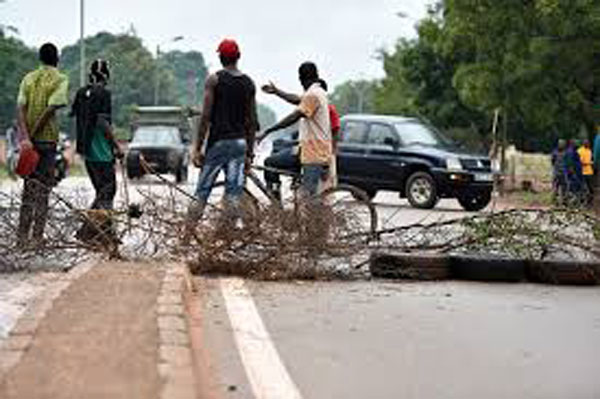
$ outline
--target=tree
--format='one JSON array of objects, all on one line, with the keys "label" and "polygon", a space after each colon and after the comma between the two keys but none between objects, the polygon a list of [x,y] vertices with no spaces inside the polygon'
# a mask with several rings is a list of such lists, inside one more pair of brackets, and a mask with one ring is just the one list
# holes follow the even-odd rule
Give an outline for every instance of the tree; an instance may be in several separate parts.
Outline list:
[{"label": "tree", "polygon": [[375,110],[380,113],[421,117],[446,130],[456,137],[464,141],[479,143],[487,132],[489,123],[484,113],[479,110],[468,108],[460,98],[453,83],[457,62],[469,56],[458,54],[444,54],[443,49],[443,17],[439,8],[432,7],[428,16],[417,25],[418,38],[413,40],[400,39],[393,52],[382,52],[385,76],[375,93]]},{"label": "tree", "polygon": [[[103,32],[85,39],[87,59],[103,58],[109,61],[111,68],[111,81],[110,86],[113,96],[113,117],[116,124],[122,126],[128,126],[132,105],[153,105],[154,99],[155,63],[152,54],[143,45],[140,38],[127,34],[115,35],[107,32]],[[69,73],[71,85],[71,99],[79,84],[79,43],[65,48],[62,52],[61,67]],[[168,103],[174,103],[175,99],[174,78],[170,71],[162,70],[160,75],[161,95]]]},{"label": "tree", "polygon": [[549,150],[557,137],[576,137],[582,129],[589,134],[600,124],[600,21],[600,3],[594,0],[509,0],[500,2],[491,0],[440,0],[430,8],[429,15],[418,24],[418,39],[399,41],[394,51],[382,53],[386,75],[376,93],[375,105],[378,112],[417,115],[427,118],[439,126],[451,129],[457,128],[479,133],[479,141],[488,134],[494,110],[502,109],[510,140],[522,148],[536,150]]},{"label": "tree", "polygon": [[20,82],[26,73],[36,68],[37,64],[37,54],[35,50],[28,47],[21,41],[11,37],[7,37],[0,29],[0,128],[3,133],[16,116],[16,101]]},{"label": "tree", "polygon": [[167,53],[161,58],[160,62],[166,69],[170,70],[175,80],[176,100],[178,104],[194,105],[202,101],[204,93],[204,85],[208,71],[203,55],[199,52],[195,51],[186,52],[176,51],[172,51]]},{"label": "tree", "polygon": [[336,86],[331,96],[331,100],[341,115],[353,113],[372,113],[374,110],[374,96],[377,85],[377,82],[365,80],[357,80],[355,81],[348,81]]},{"label": "tree", "polygon": [[548,149],[554,139],[560,136],[575,137],[583,126],[590,134],[595,123],[593,110],[598,101],[599,83],[596,77],[600,71],[600,21],[597,17],[600,11],[600,4],[594,0],[569,1],[565,0],[505,1],[480,0],[475,3],[470,0],[447,0],[443,2],[444,15],[444,54],[469,55],[457,63],[454,83],[463,101],[471,107],[489,112],[496,107],[501,107],[511,120],[510,129],[512,139],[522,146],[537,147],[542,140],[542,148]]}]

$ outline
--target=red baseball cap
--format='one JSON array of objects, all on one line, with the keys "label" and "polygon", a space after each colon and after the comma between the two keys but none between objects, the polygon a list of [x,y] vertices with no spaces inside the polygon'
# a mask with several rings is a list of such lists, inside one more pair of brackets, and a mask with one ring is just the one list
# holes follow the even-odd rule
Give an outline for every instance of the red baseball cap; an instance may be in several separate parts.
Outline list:
[{"label": "red baseball cap", "polygon": [[217,52],[224,56],[229,57],[236,57],[240,56],[240,52],[239,47],[235,40],[229,39],[224,39],[220,44],[217,50]]}]

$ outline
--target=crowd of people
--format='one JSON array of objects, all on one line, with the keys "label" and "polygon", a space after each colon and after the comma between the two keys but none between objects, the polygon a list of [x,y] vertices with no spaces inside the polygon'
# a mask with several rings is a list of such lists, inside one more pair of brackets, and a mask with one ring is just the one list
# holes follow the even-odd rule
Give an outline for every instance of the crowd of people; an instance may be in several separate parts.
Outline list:
[{"label": "crowd of people", "polygon": [[556,202],[561,205],[591,205],[593,197],[594,187],[594,174],[600,172],[600,168],[596,164],[600,163],[600,135],[594,140],[594,148],[592,148],[590,141],[586,139],[580,142],[576,140],[558,140],[557,146],[552,155],[553,175],[553,191]]},{"label": "crowd of people", "polygon": [[[201,170],[195,194],[196,200],[191,203],[188,212],[188,226],[193,227],[201,216],[218,174],[223,170],[226,179],[225,192],[226,215],[236,222],[240,220],[239,204],[245,182],[244,173],[252,165],[255,143],[270,133],[299,122],[300,153],[297,159],[302,174],[301,188],[308,196],[315,196],[325,187],[335,183],[335,155],[334,134],[339,128],[339,116],[329,105],[326,92],[326,84],[320,77],[315,63],[305,62],[298,68],[299,80],[305,90],[301,95],[286,94],[271,83],[262,87],[266,93],[278,95],[295,106],[295,110],[280,122],[266,129],[263,135],[257,135],[259,129],[256,106],[256,89],[252,79],[237,67],[242,52],[234,40],[225,39],[217,48],[223,69],[210,75],[206,81],[201,120],[191,152],[193,164]],[[24,186],[17,239],[24,246],[42,241],[48,213],[49,196],[52,191],[58,138],[57,111],[68,105],[68,77],[58,70],[59,54],[55,45],[46,42],[40,49],[40,67],[24,76],[19,89],[16,129],[20,154],[35,153],[36,165],[24,176]],[[100,59],[92,61],[88,73],[88,84],[78,90],[71,108],[71,116],[75,118],[77,135],[77,151],[84,160],[90,180],[96,192],[91,209],[111,211],[116,193],[115,160],[124,155],[113,134],[111,93],[108,88],[111,76],[108,61]],[[77,238],[86,240],[88,236],[83,228]]]}]

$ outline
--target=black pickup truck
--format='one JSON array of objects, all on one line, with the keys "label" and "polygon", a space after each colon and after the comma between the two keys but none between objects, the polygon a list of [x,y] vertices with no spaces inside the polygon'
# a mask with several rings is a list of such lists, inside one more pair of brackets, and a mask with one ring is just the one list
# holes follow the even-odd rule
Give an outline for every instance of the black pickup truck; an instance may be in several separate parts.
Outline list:
[{"label": "black pickup truck", "polygon": [[[494,173],[489,157],[464,152],[434,127],[416,118],[369,115],[350,115],[342,118],[340,139],[337,162],[339,182],[353,185],[362,189],[372,198],[376,195],[378,190],[398,191],[402,198],[407,198],[413,207],[425,209],[434,208],[440,198],[456,198],[465,210],[476,211],[483,209],[490,203],[493,187]],[[297,142],[297,132],[279,138],[272,143],[272,154],[282,151],[290,151]]]}]

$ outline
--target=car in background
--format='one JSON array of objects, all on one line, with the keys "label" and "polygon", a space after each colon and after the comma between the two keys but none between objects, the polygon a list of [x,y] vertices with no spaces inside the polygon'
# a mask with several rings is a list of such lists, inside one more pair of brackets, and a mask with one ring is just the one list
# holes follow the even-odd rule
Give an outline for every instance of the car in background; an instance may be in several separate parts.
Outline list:
[{"label": "car in background", "polygon": [[174,174],[177,184],[187,181],[189,161],[190,159],[188,147],[192,133],[197,125],[199,118],[199,112],[189,107],[168,106],[138,107],[134,110],[131,139],[126,156],[126,170],[129,178],[140,178],[147,172],[140,163],[141,154],[154,172],[161,174]]},{"label": "car in background", "polygon": [[161,174],[171,174],[175,175],[176,183],[183,183],[187,180],[189,161],[189,153],[188,146],[185,142],[178,128],[174,126],[168,126],[155,125],[151,126],[139,126],[134,130],[132,140],[129,144],[126,159],[126,169],[128,178],[132,179],[144,176],[147,172],[142,166],[140,162],[140,154],[144,159],[155,172]]},{"label": "car in background", "polygon": [[[349,184],[362,189],[370,198],[374,198],[379,190],[396,191],[402,198],[406,198],[413,207],[424,209],[433,209],[441,198],[456,198],[464,210],[475,211],[483,209],[490,203],[493,189],[494,174],[490,157],[466,152],[446,137],[431,124],[416,118],[393,116],[367,115],[349,115],[342,118],[337,160],[338,178],[339,183]],[[297,143],[297,134],[288,133],[272,142],[273,154],[279,151],[289,151],[289,148]]]}]

